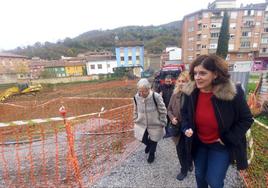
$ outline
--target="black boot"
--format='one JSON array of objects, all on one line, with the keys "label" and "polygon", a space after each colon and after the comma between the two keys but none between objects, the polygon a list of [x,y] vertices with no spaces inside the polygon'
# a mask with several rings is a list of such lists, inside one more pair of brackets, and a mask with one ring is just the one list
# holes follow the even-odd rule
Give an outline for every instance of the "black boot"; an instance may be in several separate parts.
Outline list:
[{"label": "black boot", "polygon": [[177,180],[182,181],[187,175],[187,173],[182,173],[182,172],[178,174],[176,178]]},{"label": "black boot", "polygon": [[147,161],[148,163],[152,163],[154,161],[155,157],[155,153],[150,153],[148,158]]},{"label": "black boot", "polygon": [[145,152],[146,154],[149,153],[150,149],[150,145],[146,145]]},{"label": "black boot", "polygon": [[193,165],[189,166],[189,169],[188,169],[191,173],[193,170]]}]

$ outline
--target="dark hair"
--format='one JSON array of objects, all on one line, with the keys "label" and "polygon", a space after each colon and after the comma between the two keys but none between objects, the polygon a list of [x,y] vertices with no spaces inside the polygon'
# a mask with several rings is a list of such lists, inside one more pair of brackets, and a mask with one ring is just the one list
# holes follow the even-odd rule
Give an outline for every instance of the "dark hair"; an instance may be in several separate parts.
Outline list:
[{"label": "dark hair", "polygon": [[217,85],[222,83],[226,83],[229,80],[230,76],[228,72],[228,65],[226,61],[220,57],[216,55],[212,54],[208,54],[210,55],[201,55],[196,58],[192,63],[190,66],[190,70],[189,75],[190,73],[190,78],[193,82],[194,78],[194,68],[197,66],[201,65],[206,69],[216,74],[217,76],[217,77],[212,83],[212,85]]}]

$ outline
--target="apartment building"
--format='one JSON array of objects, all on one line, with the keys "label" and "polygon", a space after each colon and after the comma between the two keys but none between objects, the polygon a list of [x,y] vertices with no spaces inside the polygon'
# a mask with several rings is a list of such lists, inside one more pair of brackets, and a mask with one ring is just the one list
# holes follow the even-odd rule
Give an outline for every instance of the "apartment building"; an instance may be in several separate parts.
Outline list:
[{"label": "apartment building", "polygon": [[245,5],[236,6],[236,0],[216,0],[209,4],[207,8],[195,12],[185,16],[183,20],[182,41],[182,61],[185,63],[190,63],[198,56],[202,54],[207,54],[216,53],[217,45],[224,12],[226,10],[229,16],[229,32],[230,36],[228,50],[229,51],[226,59],[229,63],[231,65],[237,62],[252,62],[255,58],[268,57],[268,2],[267,0],[262,3],[256,4]]}]

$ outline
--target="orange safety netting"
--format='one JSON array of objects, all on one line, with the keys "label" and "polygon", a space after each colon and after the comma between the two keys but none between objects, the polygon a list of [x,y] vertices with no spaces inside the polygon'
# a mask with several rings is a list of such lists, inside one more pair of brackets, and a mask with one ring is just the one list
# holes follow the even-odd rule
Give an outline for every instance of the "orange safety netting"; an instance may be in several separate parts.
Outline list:
[{"label": "orange safety netting", "polygon": [[[28,125],[0,127],[0,187],[7,187],[11,186],[20,187],[87,187],[93,184],[98,178],[107,173],[116,165],[121,162],[132,152],[136,149],[139,144],[134,138],[133,133],[133,124],[132,120],[133,108],[130,98],[124,102],[109,99],[101,101],[105,102],[99,105],[100,101],[92,103],[91,107],[97,104],[97,108],[104,105],[109,107],[102,112],[89,114],[78,119],[68,120],[64,125],[63,121],[53,122],[53,121],[40,124],[29,123]],[[68,108],[70,114],[76,114],[80,115],[85,112],[90,104],[83,98],[81,108]],[[61,103],[68,107],[68,99]],[[33,115],[37,111],[32,111]]]}]

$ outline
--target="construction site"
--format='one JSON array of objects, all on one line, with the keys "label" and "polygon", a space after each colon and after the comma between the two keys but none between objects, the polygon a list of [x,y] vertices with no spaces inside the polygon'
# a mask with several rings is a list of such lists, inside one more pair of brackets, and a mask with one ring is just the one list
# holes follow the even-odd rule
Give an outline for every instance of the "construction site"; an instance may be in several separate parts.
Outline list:
[{"label": "construction site", "polygon": [[[118,81],[112,81],[93,83],[80,83],[52,85],[45,86],[38,92],[34,94],[19,94],[6,97],[4,101],[0,104],[1,121],[0,136],[1,150],[0,187],[4,187],[8,186],[15,187],[89,187],[99,176],[109,172],[110,169],[129,155],[136,148],[138,144],[134,139],[132,131],[133,126],[132,119],[132,97],[136,91],[136,81],[120,80]],[[11,89],[2,89],[0,93],[4,93]]]}]

